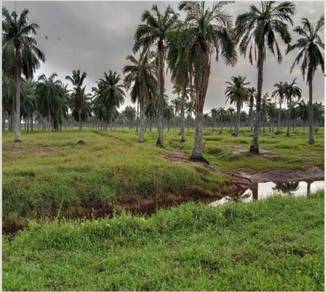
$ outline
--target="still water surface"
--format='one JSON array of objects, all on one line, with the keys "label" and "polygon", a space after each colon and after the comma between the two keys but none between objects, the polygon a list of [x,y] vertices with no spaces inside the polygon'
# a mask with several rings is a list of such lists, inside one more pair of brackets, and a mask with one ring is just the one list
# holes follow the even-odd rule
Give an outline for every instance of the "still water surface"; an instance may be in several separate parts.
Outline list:
[{"label": "still water surface", "polygon": [[216,201],[209,204],[212,206],[217,206],[222,205],[228,202],[233,200],[237,200],[243,202],[250,202],[254,200],[264,199],[275,195],[292,196],[296,197],[301,196],[305,196],[318,191],[324,189],[325,185],[325,181],[315,181],[311,182],[299,181],[291,181],[279,183],[269,182],[259,183],[254,185],[246,190],[239,198],[235,199],[231,199],[230,197],[226,197]]}]

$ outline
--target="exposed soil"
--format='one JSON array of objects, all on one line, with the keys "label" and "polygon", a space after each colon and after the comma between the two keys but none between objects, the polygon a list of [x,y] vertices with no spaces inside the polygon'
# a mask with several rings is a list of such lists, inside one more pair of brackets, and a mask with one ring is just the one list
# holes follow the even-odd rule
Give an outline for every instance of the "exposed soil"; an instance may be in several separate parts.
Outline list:
[{"label": "exposed soil", "polygon": [[[269,150],[260,149],[259,152],[259,156],[265,157],[268,158],[275,159],[279,158],[279,156],[278,154],[273,152]],[[231,152],[231,156],[236,157],[236,156],[245,155],[249,156],[258,155],[249,152],[248,149],[236,149]]]},{"label": "exposed soil", "polygon": [[50,153],[55,151],[56,150],[50,147],[40,146],[27,146],[23,144],[8,144],[3,146],[3,153],[8,152],[8,153],[13,152],[22,152],[34,154],[45,154]]},{"label": "exposed soil", "polygon": [[245,179],[253,183],[269,182],[270,181],[277,183],[277,182],[298,181],[309,181],[324,180],[324,171],[312,163],[311,163],[303,169],[276,169],[268,171],[251,174],[243,171],[237,172],[237,176],[243,179]]},{"label": "exposed soil", "polygon": [[[59,219],[79,219],[83,220],[90,219],[95,219],[107,217],[112,217],[114,213],[120,213],[124,211],[130,212],[134,214],[150,215],[156,212],[160,209],[179,205],[188,201],[201,202],[211,202],[226,196],[238,197],[243,193],[244,189],[241,184],[231,184],[225,183],[225,185],[221,186],[221,191],[217,193],[208,192],[198,188],[192,188],[180,191],[176,193],[159,194],[143,199],[139,197],[131,197],[115,203],[100,205],[94,208],[80,207],[71,207],[68,209],[63,209],[60,216],[52,210],[44,211],[41,213],[43,214],[36,219],[48,220]],[[3,234],[14,234],[20,230],[26,229],[28,225],[28,219],[21,217],[13,219],[7,219],[4,215],[3,220]]]},{"label": "exposed soil", "polygon": [[193,161],[189,160],[189,156],[185,153],[184,152],[172,151],[173,152],[169,152],[164,158],[170,161],[177,162],[187,163],[191,163]]}]

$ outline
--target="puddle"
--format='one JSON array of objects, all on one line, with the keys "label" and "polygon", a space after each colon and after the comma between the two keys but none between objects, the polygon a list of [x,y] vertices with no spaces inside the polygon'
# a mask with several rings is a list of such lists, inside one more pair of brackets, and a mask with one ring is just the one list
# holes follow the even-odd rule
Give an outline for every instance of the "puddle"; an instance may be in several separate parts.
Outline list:
[{"label": "puddle", "polygon": [[318,181],[309,182],[303,181],[293,181],[277,183],[272,182],[268,182],[258,183],[247,189],[237,198],[225,197],[219,200],[210,203],[210,206],[214,206],[214,207],[222,205],[230,201],[250,202],[254,200],[266,199],[266,198],[277,195],[288,196],[292,196],[296,197],[308,195],[324,189],[326,183],[322,180]]}]

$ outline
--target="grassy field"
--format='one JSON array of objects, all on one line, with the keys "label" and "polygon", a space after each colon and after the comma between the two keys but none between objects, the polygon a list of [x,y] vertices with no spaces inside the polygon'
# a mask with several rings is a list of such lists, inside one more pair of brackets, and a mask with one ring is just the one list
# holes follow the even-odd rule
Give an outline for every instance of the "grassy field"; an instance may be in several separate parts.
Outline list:
[{"label": "grassy field", "polygon": [[[317,134],[315,145],[307,145],[307,132],[297,128],[289,138],[285,134],[277,135],[267,132],[262,134],[260,141],[262,149],[269,151],[269,155],[251,156],[246,153],[251,139],[248,129],[242,129],[240,137],[232,137],[226,129],[222,135],[216,130],[206,129],[204,137],[205,156],[216,169],[211,169],[197,163],[178,162],[166,159],[171,153],[180,152],[185,153],[186,158],[190,156],[194,131],[187,131],[186,143],[180,143],[177,130],[166,132],[166,149],[161,149],[155,146],[156,132],[148,133],[144,144],[139,144],[134,130],[116,130],[105,132],[90,130],[81,131],[69,130],[55,133],[39,132],[25,134],[23,144],[13,144],[13,134],[5,133],[3,137],[3,200],[4,222],[13,222],[18,225],[27,218],[54,217],[66,210],[82,215],[83,208],[89,209],[102,207],[113,202],[131,200],[141,200],[158,195],[179,194],[183,192],[196,190],[211,194],[216,194],[226,187],[226,178],[219,170],[245,169],[251,171],[258,171],[279,168],[301,168],[311,161],[323,168],[323,152],[324,140],[322,128]],[[86,143],[75,145],[80,138]]]},{"label": "grassy field", "polygon": [[322,193],[305,198],[277,197],[248,204],[242,203],[232,203],[220,208],[214,208],[201,204],[189,203],[167,210],[163,210],[148,218],[129,215],[120,215],[110,219],[81,222],[71,222],[32,223],[29,230],[19,233],[13,238],[5,237],[3,249],[3,277],[5,290],[181,290],[324,290],[324,227],[323,223],[324,197]]}]

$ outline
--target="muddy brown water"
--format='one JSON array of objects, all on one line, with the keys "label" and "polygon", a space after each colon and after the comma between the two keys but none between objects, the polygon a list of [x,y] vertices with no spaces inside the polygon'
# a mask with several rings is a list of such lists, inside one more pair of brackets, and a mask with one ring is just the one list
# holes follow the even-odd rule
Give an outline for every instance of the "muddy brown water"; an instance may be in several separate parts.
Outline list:
[{"label": "muddy brown water", "polygon": [[238,197],[231,197],[233,198],[227,196],[215,201],[210,203],[211,206],[219,206],[231,201],[251,202],[255,200],[259,200],[268,198],[277,195],[298,197],[301,196],[306,196],[317,191],[324,190],[325,186],[325,180],[317,180],[315,181],[298,181],[276,182],[264,182],[253,184],[249,187]]}]

